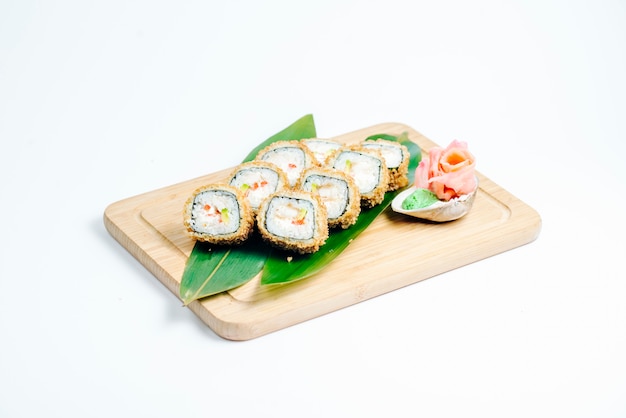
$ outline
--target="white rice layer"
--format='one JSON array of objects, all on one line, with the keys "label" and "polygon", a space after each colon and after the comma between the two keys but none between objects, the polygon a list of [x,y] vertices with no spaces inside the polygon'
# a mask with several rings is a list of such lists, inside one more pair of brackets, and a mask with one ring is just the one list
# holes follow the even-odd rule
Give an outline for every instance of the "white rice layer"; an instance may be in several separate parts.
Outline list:
[{"label": "white rice layer", "polygon": [[393,145],[382,144],[378,142],[367,142],[363,144],[364,149],[365,148],[375,149],[380,151],[385,161],[388,168],[396,168],[400,166],[403,160],[403,154],[401,148]]},{"label": "white rice layer", "polygon": [[284,171],[291,186],[295,185],[305,167],[306,162],[304,151],[298,147],[281,147],[269,151],[262,156],[261,159],[275,164]]},{"label": "white rice layer", "polygon": [[221,190],[208,190],[200,193],[195,197],[191,211],[191,217],[190,224],[193,229],[198,232],[214,235],[221,235],[233,233],[237,231],[240,225],[240,213],[239,204],[235,195],[230,192]]},{"label": "white rice layer", "polygon": [[322,139],[308,139],[304,141],[305,145],[311,150],[316,158],[320,163],[324,163],[327,157],[335,150],[341,147],[341,144],[336,142]]},{"label": "white rice layer", "polygon": [[327,217],[330,219],[336,219],[343,215],[349,202],[348,185],[345,180],[322,175],[312,174],[307,176],[302,187],[304,191],[313,191],[314,187],[317,194],[318,193],[327,210]]},{"label": "white rice layer", "polygon": [[382,165],[380,159],[370,155],[361,153],[354,151],[344,151],[339,154],[335,160],[333,168],[341,170],[352,176],[361,194],[365,195],[373,191],[380,183]]},{"label": "white rice layer", "polygon": [[315,222],[315,209],[312,202],[306,200],[281,196],[276,196],[270,201],[265,218],[266,228],[270,233],[278,237],[299,240],[304,240],[313,239],[316,227]]},{"label": "white rice layer", "polygon": [[279,180],[279,175],[274,171],[265,167],[253,167],[239,170],[233,178],[230,183],[233,186],[243,190],[250,204],[253,209],[258,209],[263,199],[276,191]]}]

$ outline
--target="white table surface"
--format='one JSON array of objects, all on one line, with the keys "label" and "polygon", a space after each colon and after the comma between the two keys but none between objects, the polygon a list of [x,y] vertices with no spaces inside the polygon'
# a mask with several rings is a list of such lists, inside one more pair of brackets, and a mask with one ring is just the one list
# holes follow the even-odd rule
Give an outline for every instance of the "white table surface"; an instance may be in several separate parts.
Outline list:
[{"label": "white table surface", "polygon": [[[387,417],[626,417],[626,230],[624,216],[626,133],[626,3],[619,1],[365,1],[104,2],[10,1],[0,2],[0,171],[2,180],[0,290],[0,417],[205,417],[209,416],[310,417],[382,416]],[[254,145],[309,112],[314,115],[319,136],[333,136],[383,122],[404,122],[439,144],[464,139],[478,158],[478,170],[538,211],[544,223],[540,234],[533,243],[281,331],[246,342],[224,341],[207,327],[106,232],[101,216],[109,203],[236,165]]]}]

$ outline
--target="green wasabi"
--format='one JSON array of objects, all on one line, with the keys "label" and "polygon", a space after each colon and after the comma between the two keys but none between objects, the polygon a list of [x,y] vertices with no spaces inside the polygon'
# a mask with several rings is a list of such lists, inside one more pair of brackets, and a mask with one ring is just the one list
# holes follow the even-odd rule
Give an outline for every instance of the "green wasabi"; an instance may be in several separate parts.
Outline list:
[{"label": "green wasabi", "polygon": [[418,188],[406,198],[404,200],[401,205],[403,210],[412,210],[424,208],[429,206],[433,204],[439,200],[435,194],[429,190],[421,188]]}]

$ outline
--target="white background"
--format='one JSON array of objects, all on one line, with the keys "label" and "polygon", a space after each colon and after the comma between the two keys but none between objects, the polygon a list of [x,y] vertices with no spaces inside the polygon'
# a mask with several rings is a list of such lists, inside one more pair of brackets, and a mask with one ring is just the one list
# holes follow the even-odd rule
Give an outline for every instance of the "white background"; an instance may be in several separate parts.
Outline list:
[{"label": "white background", "polygon": [[[50,1],[0,1],[0,172],[2,181],[0,275],[0,417],[170,417],[243,416],[272,417],[369,416],[402,417],[626,417],[626,230],[624,216],[626,133],[626,4],[622,1],[348,1]],[[206,326],[108,234],[101,220],[105,207],[113,202],[236,165],[255,145],[307,113],[314,114],[319,136],[334,136],[383,122],[403,122],[443,146],[455,138],[466,141],[477,158],[479,171],[538,211],[544,223],[540,234],[533,243],[299,325],[246,342],[224,341]]]}]

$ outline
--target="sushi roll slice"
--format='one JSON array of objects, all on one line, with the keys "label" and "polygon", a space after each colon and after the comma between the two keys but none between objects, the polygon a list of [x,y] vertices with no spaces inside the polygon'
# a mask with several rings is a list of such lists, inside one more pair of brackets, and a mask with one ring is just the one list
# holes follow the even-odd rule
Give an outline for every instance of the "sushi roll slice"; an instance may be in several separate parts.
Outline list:
[{"label": "sushi roll slice", "polygon": [[275,247],[303,254],[316,252],[325,242],[329,234],[326,209],[320,198],[312,193],[299,190],[285,189],[270,196],[263,201],[257,215],[257,227],[262,238]]},{"label": "sushi roll slice", "polygon": [[279,167],[272,163],[265,161],[251,161],[238,165],[227,180],[229,184],[241,190],[248,201],[253,211],[256,213],[262,201],[271,194],[288,186],[288,181],[286,175]]},{"label": "sushi roll slice", "polygon": [[184,224],[190,237],[196,240],[215,244],[234,245],[245,241],[253,230],[254,224],[254,215],[249,204],[240,190],[235,187],[225,184],[210,184],[196,190],[187,200],[184,209]]},{"label": "sushi roll slice", "polygon": [[309,138],[301,140],[313,153],[317,160],[319,165],[323,165],[328,157],[330,155],[336,150],[342,147],[344,145],[338,141],[330,139],[318,138]]},{"label": "sushi roll slice", "polygon": [[408,175],[408,167],[410,156],[408,148],[398,142],[381,139],[365,141],[360,145],[364,148],[375,149],[380,151],[385,161],[390,174],[389,179],[389,191],[393,191],[407,186],[409,182]]},{"label": "sushi roll slice", "polygon": [[372,207],[380,204],[383,200],[388,187],[389,179],[389,173],[384,159],[379,150],[365,149],[357,145],[357,146],[342,147],[327,159],[326,166],[342,171],[350,175],[354,180],[359,190],[361,198],[361,205],[365,207]]},{"label": "sushi roll slice", "polygon": [[284,171],[287,177],[290,187],[294,187],[303,171],[307,168],[318,164],[316,158],[310,149],[298,141],[294,140],[292,141],[277,141],[260,150],[255,159],[262,161],[267,161],[275,164]]},{"label": "sushi roll slice", "polygon": [[361,210],[360,203],[360,194],[357,185],[351,176],[341,171],[334,169],[322,167],[313,167],[305,170],[300,180],[299,188],[303,190],[318,194],[326,208],[329,228],[339,227],[346,229],[355,223]]}]

